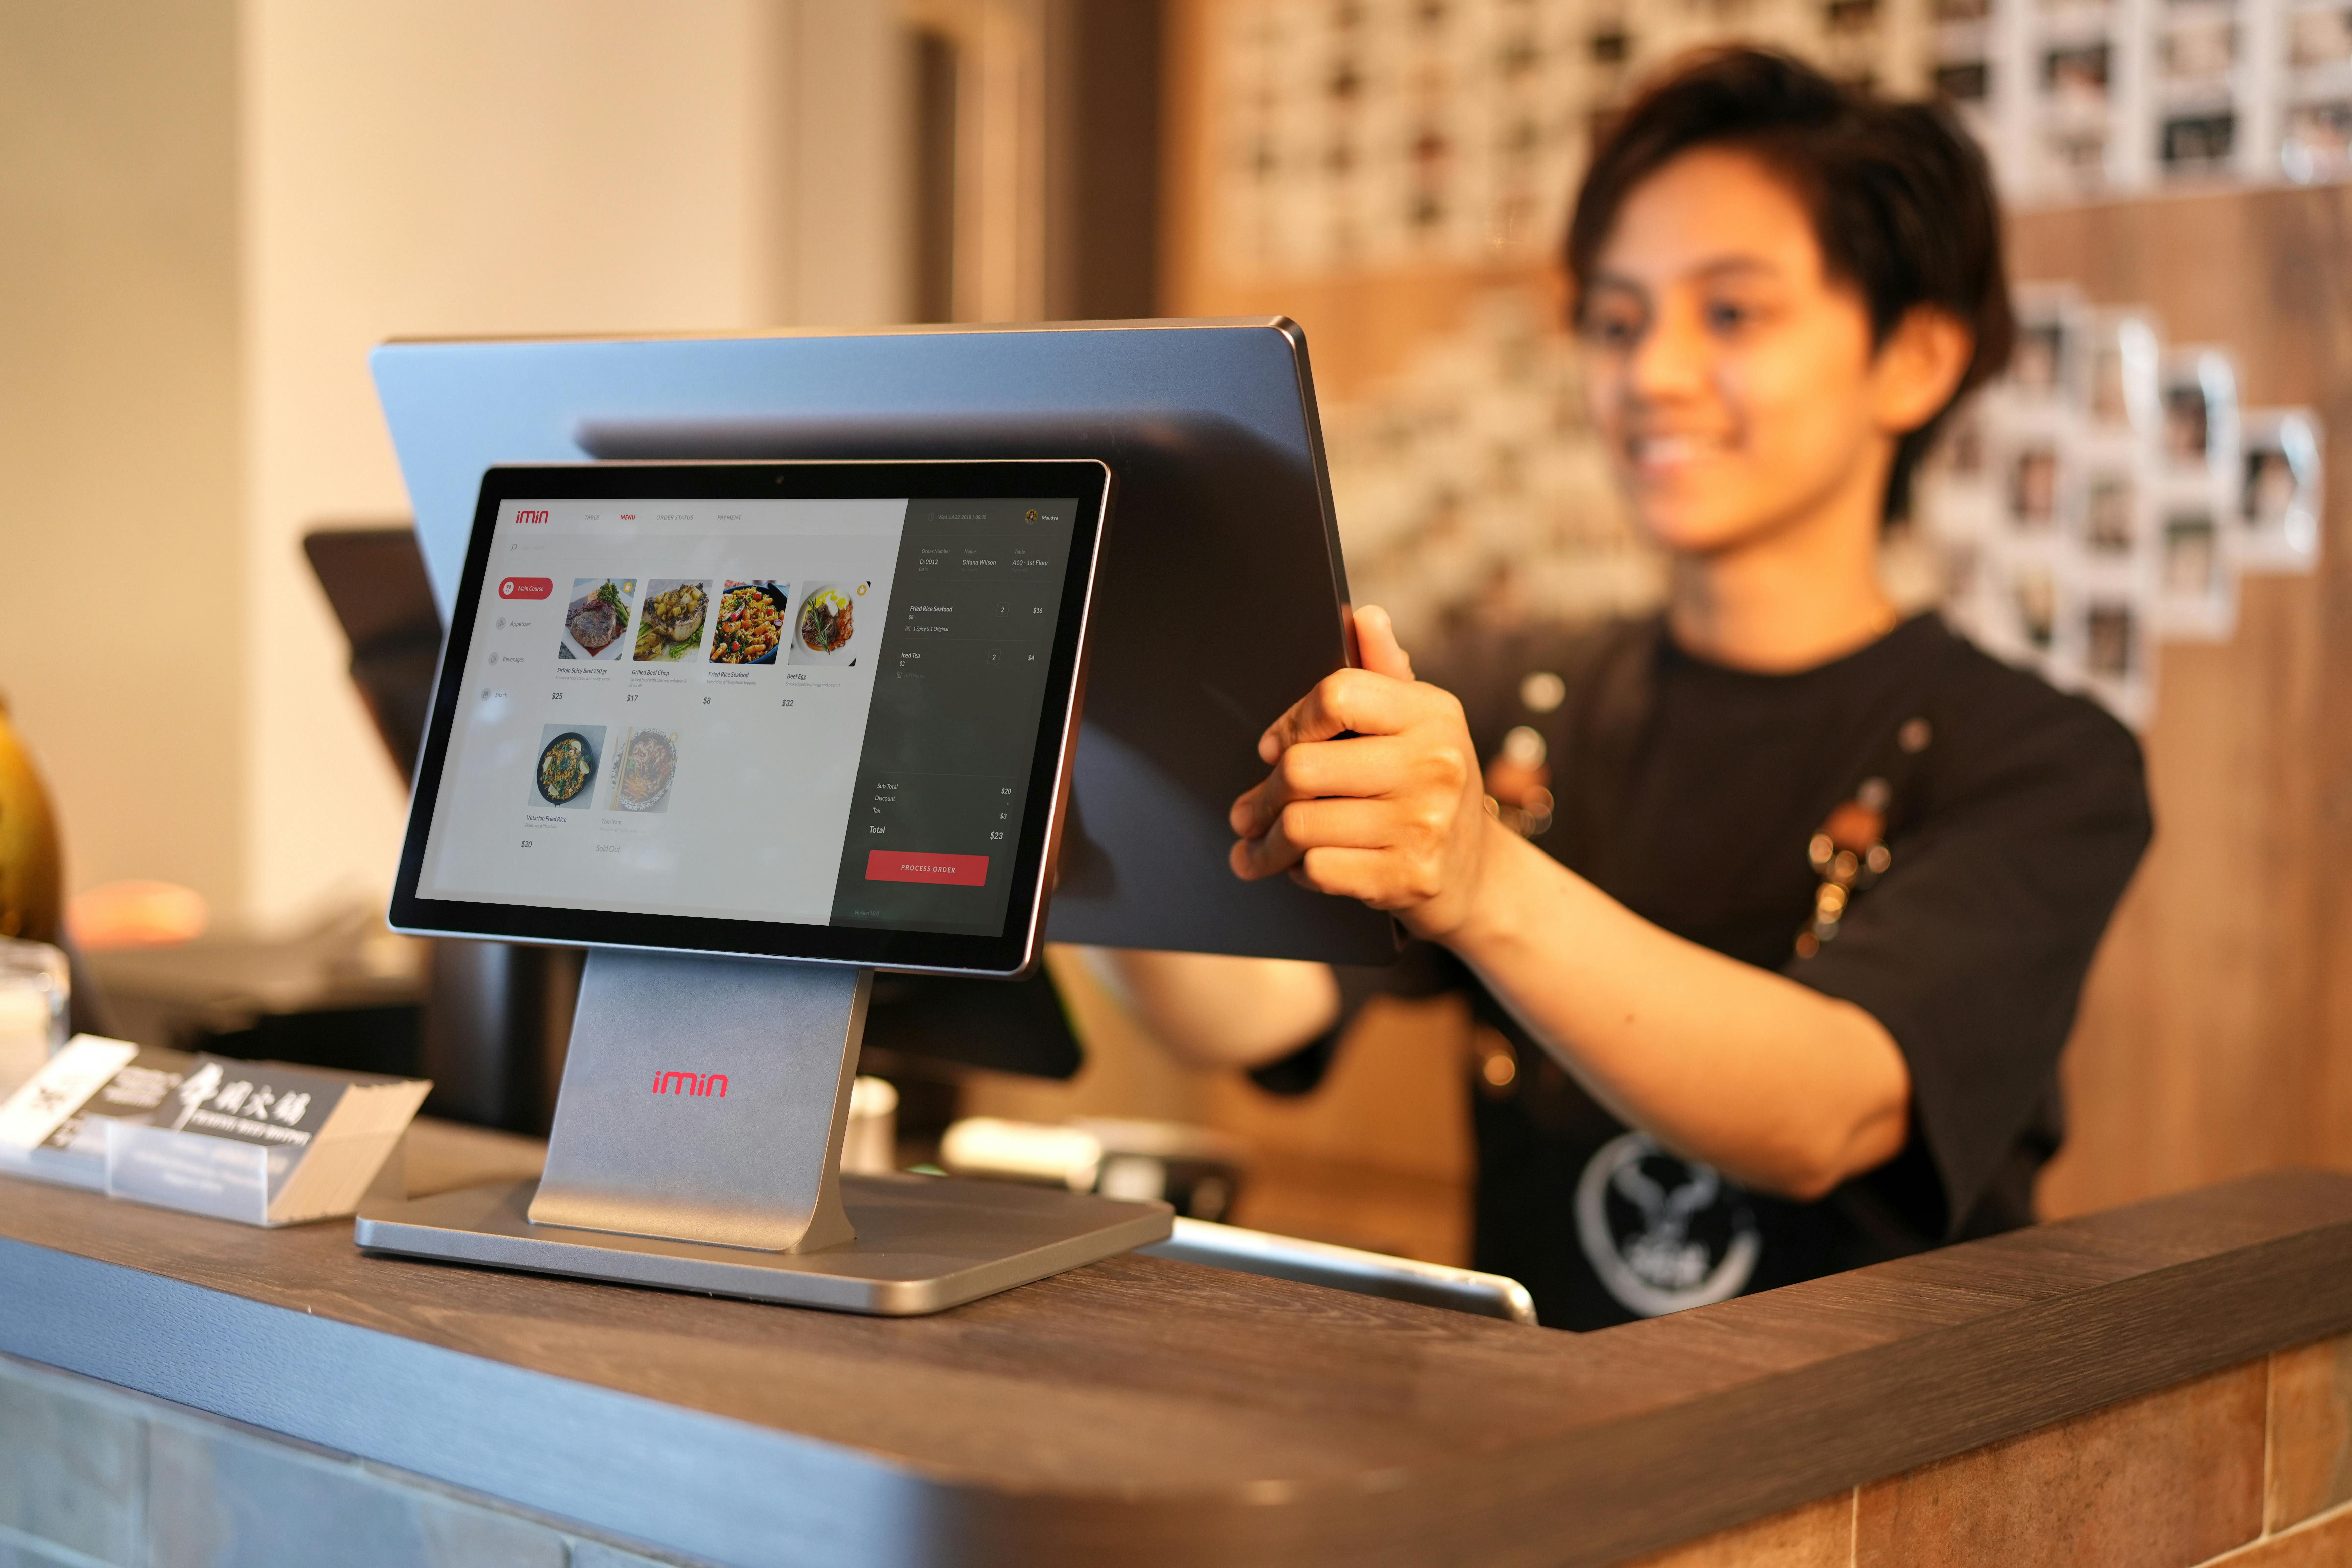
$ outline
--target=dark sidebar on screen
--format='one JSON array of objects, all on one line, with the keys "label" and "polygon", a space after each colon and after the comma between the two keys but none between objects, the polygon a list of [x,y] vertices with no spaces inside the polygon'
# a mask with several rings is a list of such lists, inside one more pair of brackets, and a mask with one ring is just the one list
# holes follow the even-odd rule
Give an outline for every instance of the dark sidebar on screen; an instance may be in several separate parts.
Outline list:
[{"label": "dark sidebar on screen", "polygon": [[885,926],[993,935],[1004,920],[1073,531],[1075,499],[968,501],[912,500],[900,546],[832,915],[835,925]]}]

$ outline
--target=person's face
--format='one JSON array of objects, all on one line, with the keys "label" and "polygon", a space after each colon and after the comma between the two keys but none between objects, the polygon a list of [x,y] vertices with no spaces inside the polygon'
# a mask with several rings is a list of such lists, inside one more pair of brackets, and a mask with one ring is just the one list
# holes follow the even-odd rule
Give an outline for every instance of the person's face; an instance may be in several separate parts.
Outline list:
[{"label": "person's face", "polygon": [[1677,157],[1631,193],[1601,249],[1585,296],[1586,390],[1591,416],[1643,528],[1671,551],[1706,555],[1734,548],[1819,514],[1824,507],[1866,489],[1872,529],[1896,437],[1932,417],[1948,397],[1967,361],[1966,331],[1948,317],[1917,310],[1875,352],[1865,304],[1857,290],[1827,276],[1810,217],[1799,200],[1762,163],[1737,150],[1698,149]]}]

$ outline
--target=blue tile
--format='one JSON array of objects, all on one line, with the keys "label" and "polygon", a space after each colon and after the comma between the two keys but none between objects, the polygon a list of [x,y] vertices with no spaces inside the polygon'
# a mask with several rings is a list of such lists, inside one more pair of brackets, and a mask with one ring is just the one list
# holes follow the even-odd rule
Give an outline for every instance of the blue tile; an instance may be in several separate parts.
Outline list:
[{"label": "blue tile", "polygon": [[571,1547],[570,1568],[668,1568],[657,1561],[601,1542],[575,1539]]},{"label": "blue tile", "polygon": [[28,1542],[30,1538],[14,1539],[0,1536],[0,1568],[86,1568],[97,1560],[82,1554],[49,1550]]},{"label": "blue tile", "polygon": [[141,1560],[144,1439],[142,1421],[119,1400],[98,1394],[81,1394],[64,1375],[33,1374],[0,1361],[0,1523],[37,1542],[51,1542],[107,1564],[136,1565]]},{"label": "blue tile", "polygon": [[575,1539],[572,1545],[570,1568],[673,1568],[673,1560],[655,1559],[598,1542]]},{"label": "blue tile", "polygon": [[536,1524],[462,1502],[431,1489],[406,1486],[358,1467],[255,1438],[157,1422],[150,1436],[152,1568],[566,1568],[566,1544],[562,1535]]}]

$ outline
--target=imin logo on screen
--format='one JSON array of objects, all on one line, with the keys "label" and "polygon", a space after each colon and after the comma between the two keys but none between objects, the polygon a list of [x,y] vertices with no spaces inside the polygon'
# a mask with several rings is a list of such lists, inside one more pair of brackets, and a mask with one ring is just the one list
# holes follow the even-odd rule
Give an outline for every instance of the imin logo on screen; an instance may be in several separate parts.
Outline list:
[{"label": "imin logo on screen", "polygon": [[725,1098],[728,1091],[728,1079],[725,1074],[700,1075],[684,1071],[656,1073],[652,1091],[655,1095],[674,1094],[699,1097]]},{"label": "imin logo on screen", "polygon": [[546,510],[519,510],[514,515],[514,522],[519,525],[546,524],[549,520],[549,513]]}]

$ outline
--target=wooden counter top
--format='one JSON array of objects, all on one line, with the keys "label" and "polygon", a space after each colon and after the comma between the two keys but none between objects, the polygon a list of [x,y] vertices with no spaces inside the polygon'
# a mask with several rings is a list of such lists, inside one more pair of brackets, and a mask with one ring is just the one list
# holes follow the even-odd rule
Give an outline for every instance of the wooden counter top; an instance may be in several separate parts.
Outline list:
[{"label": "wooden counter top", "polygon": [[342,1222],[265,1233],[0,1178],[0,1349],[629,1536],[730,1563],[1607,1563],[2352,1326],[2352,1176],[2284,1172],[1581,1337],[1145,1258],[1121,1258],[928,1319],[869,1319],[361,1255]]}]

